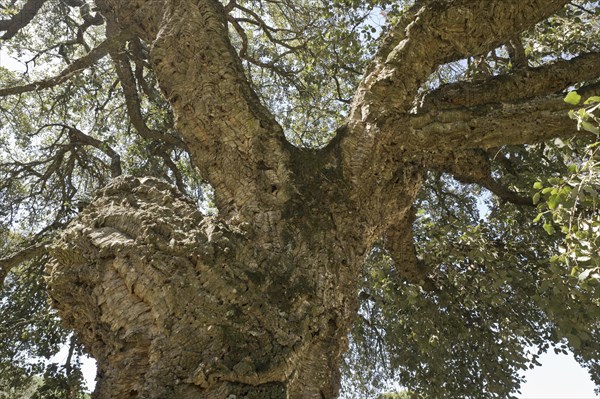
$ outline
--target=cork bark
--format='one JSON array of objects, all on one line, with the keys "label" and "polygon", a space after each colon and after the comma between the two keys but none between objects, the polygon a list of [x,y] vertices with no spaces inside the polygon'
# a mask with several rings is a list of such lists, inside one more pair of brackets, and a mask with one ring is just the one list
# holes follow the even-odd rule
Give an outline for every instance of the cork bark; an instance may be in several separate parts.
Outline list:
[{"label": "cork bark", "polygon": [[[492,49],[561,9],[567,0],[419,1],[387,35],[357,90],[349,117],[330,144],[320,150],[296,149],[286,141],[281,127],[258,99],[245,78],[241,63],[228,39],[225,10],[217,0],[97,0],[97,5],[118,34],[136,35],[151,45],[151,60],[162,90],[173,108],[177,124],[198,168],[215,189],[219,217],[205,217],[177,189],[156,180],[120,177],[108,186],[51,247],[54,259],[48,270],[50,293],[65,322],[74,329],[99,366],[95,398],[336,398],[339,390],[339,359],[346,347],[346,337],[357,310],[357,294],[364,257],[375,240],[381,239],[395,260],[401,277],[428,287],[427,267],[418,260],[412,242],[413,204],[426,170],[448,171],[475,183],[495,185],[486,172],[485,150],[501,145],[535,142],[572,131],[565,104],[555,92],[573,83],[564,65],[550,66],[485,82],[444,86],[418,101],[418,88],[440,64]],[[573,60],[581,71],[597,68],[594,54]],[[564,71],[558,84],[550,70]]]},{"label": "cork bark", "polygon": [[[358,267],[366,249],[355,232],[347,236],[335,229],[338,217],[329,210],[323,212],[313,200],[311,211],[292,207],[286,209],[277,229],[266,231],[250,223],[226,224],[218,219],[203,217],[192,202],[185,198],[174,188],[157,180],[120,177],[100,192],[97,198],[52,247],[53,261],[48,280],[52,296],[66,323],[78,331],[80,339],[98,361],[99,373],[95,397],[185,398],[189,397],[226,398],[231,396],[258,398],[315,397],[336,398],[339,381],[337,369],[339,358],[345,347],[345,337],[356,307],[354,296]],[[322,199],[339,195],[325,187]]]}]

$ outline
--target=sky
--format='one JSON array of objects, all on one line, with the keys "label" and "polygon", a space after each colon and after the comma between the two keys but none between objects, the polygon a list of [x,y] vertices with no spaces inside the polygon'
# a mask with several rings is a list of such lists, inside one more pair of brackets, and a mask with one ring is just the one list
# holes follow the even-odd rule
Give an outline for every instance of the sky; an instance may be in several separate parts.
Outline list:
[{"label": "sky", "polygon": [[0,46],[0,67],[2,67],[6,68],[10,70],[23,72],[25,70],[25,66],[21,63],[12,57],[8,55],[1,45]]},{"label": "sky", "polygon": [[542,355],[539,360],[542,365],[526,372],[525,377],[528,381],[522,386],[520,399],[591,399],[600,397],[594,394],[594,385],[589,376],[586,370],[581,367],[575,360],[572,354],[564,355],[557,355],[552,352]]}]

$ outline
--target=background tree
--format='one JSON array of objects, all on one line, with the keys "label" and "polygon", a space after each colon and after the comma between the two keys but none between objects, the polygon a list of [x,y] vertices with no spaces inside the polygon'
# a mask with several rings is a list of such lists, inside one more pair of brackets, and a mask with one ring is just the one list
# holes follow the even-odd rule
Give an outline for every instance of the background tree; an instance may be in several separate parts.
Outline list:
[{"label": "background tree", "polygon": [[[342,385],[345,397],[374,395],[393,379],[412,391],[430,397],[510,397],[521,383],[519,371],[535,364],[541,352],[571,350],[600,386],[598,166],[595,116],[600,70],[597,2],[545,0],[373,2],[300,1],[101,0],[14,0],[2,5],[3,56],[19,59],[23,70],[1,69],[0,194],[1,233],[0,382],[4,393],[36,387],[38,397],[81,397],[78,355],[83,348],[98,360],[97,397],[271,397],[334,398]],[[70,349],[66,365],[44,362],[67,341]],[[39,388],[31,378],[44,374]],[[48,308],[47,292],[56,310]]]}]

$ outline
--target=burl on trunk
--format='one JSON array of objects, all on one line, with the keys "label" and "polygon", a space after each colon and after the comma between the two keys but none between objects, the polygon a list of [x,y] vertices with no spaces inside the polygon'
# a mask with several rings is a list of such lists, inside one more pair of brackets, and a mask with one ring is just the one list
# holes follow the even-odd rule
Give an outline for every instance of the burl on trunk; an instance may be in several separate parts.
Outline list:
[{"label": "burl on trunk", "polygon": [[226,226],[214,218],[201,216],[194,204],[169,185],[158,180],[121,177],[105,188],[53,246],[54,260],[48,270],[50,294],[66,323],[75,330],[87,349],[98,361],[98,381],[94,398],[335,398],[339,387],[339,359],[346,345],[346,337],[355,307],[357,275],[366,248],[351,237],[342,237],[335,227],[335,216],[303,214],[289,208],[267,231],[259,229],[270,224]]}]

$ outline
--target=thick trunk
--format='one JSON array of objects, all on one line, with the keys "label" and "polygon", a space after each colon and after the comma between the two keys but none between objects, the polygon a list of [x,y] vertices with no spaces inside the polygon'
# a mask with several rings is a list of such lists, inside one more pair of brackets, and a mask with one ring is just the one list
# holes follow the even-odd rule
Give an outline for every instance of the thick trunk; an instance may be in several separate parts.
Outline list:
[{"label": "thick trunk", "polygon": [[48,271],[50,293],[66,323],[75,330],[86,347],[98,361],[98,382],[94,398],[144,398],[336,398],[339,386],[338,363],[345,346],[346,336],[355,308],[357,273],[365,248],[352,237],[339,235],[334,214],[327,220],[304,207],[290,208],[284,218],[291,223],[268,232],[258,231],[251,225],[239,225],[235,230],[199,214],[195,206],[163,182],[124,177],[105,188],[93,203],[53,246],[54,259]]},{"label": "thick trunk", "polygon": [[[504,198],[512,196],[489,176],[486,153],[477,149],[541,140],[564,130],[566,104],[559,97],[547,95],[561,85],[549,83],[521,93],[520,104],[496,104],[467,100],[477,87],[467,83],[432,92],[418,108],[415,101],[418,88],[439,64],[490,50],[562,7],[567,0],[497,0],[491,6],[460,0],[446,4],[419,1],[387,35],[358,90],[347,122],[327,148],[313,151],[295,149],[286,142],[281,128],[260,102],[244,76],[242,65],[229,41],[224,7],[216,0],[96,0],[112,33],[137,36],[151,45],[150,57],[157,79],[176,116],[177,126],[201,173],[214,187],[220,218],[206,218],[170,186],[154,180],[119,178],[103,191],[51,248],[55,259],[48,268],[50,293],[65,322],[73,328],[100,366],[95,398],[336,398],[339,385],[338,364],[356,308],[356,297],[364,255],[374,241],[381,238],[395,261],[398,277],[427,286],[433,284],[411,241],[412,206],[427,168],[451,171],[464,181],[482,183]],[[494,79],[486,85],[510,100],[511,80]],[[542,77],[565,68],[559,65],[531,72]],[[582,69],[597,58],[575,60]],[[564,72],[561,81],[566,85],[571,80]],[[440,100],[453,106],[438,108]]]}]

